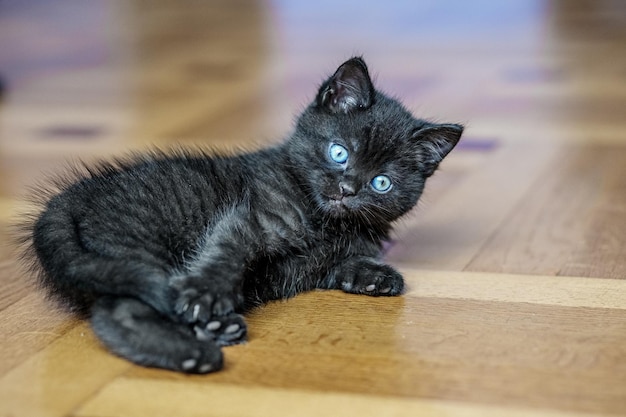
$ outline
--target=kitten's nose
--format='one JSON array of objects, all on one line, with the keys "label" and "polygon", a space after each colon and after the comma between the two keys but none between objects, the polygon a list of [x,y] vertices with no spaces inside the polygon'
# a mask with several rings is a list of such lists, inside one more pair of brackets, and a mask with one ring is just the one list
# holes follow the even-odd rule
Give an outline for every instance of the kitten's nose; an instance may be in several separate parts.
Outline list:
[{"label": "kitten's nose", "polygon": [[355,193],[355,188],[351,185],[344,182],[340,182],[339,185],[340,190],[342,197],[350,196],[354,196],[356,192]]}]

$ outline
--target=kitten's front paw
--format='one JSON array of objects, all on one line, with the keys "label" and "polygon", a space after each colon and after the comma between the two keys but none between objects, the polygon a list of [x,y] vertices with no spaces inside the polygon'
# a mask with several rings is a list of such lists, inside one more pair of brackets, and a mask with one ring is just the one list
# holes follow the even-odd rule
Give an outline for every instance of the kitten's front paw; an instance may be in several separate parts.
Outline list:
[{"label": "kitten's front paw", "polygon": [[228,285],[217,281],[194,275],[187,275],[174,278],[170,285],[171,295],[174,312],[180,319],[187,323],[207,323],[214,317],[225,316],[231,314],[243,304],[243,296]]},{"label": "kitten's front paw", "polygon": [[404,288],[404,281],[401,274],[388,265],[371,258],[358,258],[354,260],[349,260],[342,266],[338,272],[338,282],[342,290],[349,293],[362,294],[373,296],[393,296],[401,294]]},{"label": "kitten's front paw", "polygon": [[219,346],[226,346],[241,343],[246,340],[247,328],[244,319],[240,314],[232,313],[225,316],[214,317],[207,323],[197,324],[193,327],[196,334],[196,338],[201,341],[212,340]]}]

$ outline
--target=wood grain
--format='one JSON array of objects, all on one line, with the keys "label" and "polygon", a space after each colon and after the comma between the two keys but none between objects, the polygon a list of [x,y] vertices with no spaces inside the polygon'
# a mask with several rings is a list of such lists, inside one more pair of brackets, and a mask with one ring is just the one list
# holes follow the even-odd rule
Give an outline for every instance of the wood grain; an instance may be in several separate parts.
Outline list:
[{"label": "wood grain", "polygon": [[[112,415],[165,417],[173,415],[234,417],[244,415],[253,417],[338,415],[345,416],[423,416],[442,417],[448,416],[471,417],[497,417],[505,415],[513,417],[566,417],[601,416],[601,414],[555,412],[551,410],[521,409],[429,400],[393,399],[343,393],[243,387],[229,384],[180,384],[169,381],[124,379],[117,379],[77,412],[76,416],[93,417],[103,417]],[[255,406],[234,400],[239,398],[245,398]],[[163,397],[162,392],[168,392],[167,396]],[[144,400],[151,397],[151,401]]]},{"label": "wood grain", "polygon": [[30,416],[44,415],[49,416],[61,416],[69,414],[76,406],[94,394],[116,376],[124,372],[130,365],[126,362],[107,353],[100,347],[85,323],[77,326],[62,337],[50,343],[47,348],[32,355],[17,367],[13,368],[0,379],[0,401],[2,413],[7,414]]},{"label": "wood grain", "polygon": [[622,261],[626,255],[626,222],[624,218],[626,211],[626,178],[623,173],[626,160],[626,148],[613,146],[572,146],[560,151],[553,162],[527,192],[512,215],[504,221],[468,266],[466,270],[550,275],[570,275],[626,279],[626,270]]},{"label": "wood grain", "polygon": [[[559,150],[554,144],[538,145],[534,143],[514,143],[505,145],[485,158],[480,165],[458,182],[453,193],[440,197],[436,203],[428,204],[429,196],[425,195],[425,202],[401,221],[394,238],[400,243],[395,245],[388,254],[388,259],[394,262],[404,263],[408,261],[423,268],[454,270],[463,270],[477,255],[491,236],[506,220],[508,214],[516,209],[531,191],[534,181],[540,181]],[[441,172],[434,175],[445,175],[449,165],[455,164],[454,154],[450,159],[442,164]],[[493,180],[504,175],[503,181]]]},{"label": "wood grain", "polygon": [[[166,372],[132,368],[127,377],[154,380],[162,379],[201,384],[208,380],[213,384],[274,388],[286,387],[313,392],[326,391],[383,397],[422,398],[484,404],[614,413],[626,406],[625,386],[626,370],[621,364],[625,358],[626,312],[622,309],[553,306],[512,301],[482,301],[439,297],[425,298],[409,293],[406,297],[393,299],[358,297],[335,292],[304,294],[286,303],[273,303],[249,315],[250,343],[226,349],[226,371],[207,377],[185,377]],[[584,389],[593,383],[606,387],[601,392]],[[418,287],[419,281],[410,273],[409,283]],[[554,398],[562,398],[561,406],[555,407]]]},{"label": "wood grain", "polygon": [[14,367],[20,364],[34,354],[43,349],[77,325],[77,320],[72,320],[69,314],[59,311],[53,303],[43,299],[42,294],[31,290],[29,294],[21,298],[21,300],[4,309],[0,318],[0,338],[4,341],[0,347],[0,355],[3,359],[0,363],[0,373],[4,374]]},{"label": "wood grain", "polygon": [[408,283],[407,295],[414,295],[419,297],[527,303],[557,306],[620,309],[626,309],[626,282],[612,279],[597,279],[591,280],[580,277],[521,275],[494,273],[479,273],[421,270],[401,269],[404,274],[413,278]]}]

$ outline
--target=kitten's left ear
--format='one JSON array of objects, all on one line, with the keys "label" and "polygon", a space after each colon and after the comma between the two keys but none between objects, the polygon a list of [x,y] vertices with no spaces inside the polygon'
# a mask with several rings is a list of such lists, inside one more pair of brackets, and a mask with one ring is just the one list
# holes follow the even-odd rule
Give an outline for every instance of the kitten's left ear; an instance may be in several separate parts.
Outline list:
[{"label": "kitten's left ear", "polygon": [[318,93],[317,100],[318,105],[327,109],[332,113],[348,113],[354,110],[369,108],[372,105],[375,93],[374,87],[370,78],[366,64],[361,58],[352,58],[340,66],[332,77],[325,82],[321,87]]},{"label": "kitten's left ear", "polygon": [[427,177],[433,174],[442,160],[455,146],[458,142],[463,132],[464,126],[457,124],[431,124],[426,127],[418,131],[414,137],[422,155],[422,161],[424,168],[424,173]]}]

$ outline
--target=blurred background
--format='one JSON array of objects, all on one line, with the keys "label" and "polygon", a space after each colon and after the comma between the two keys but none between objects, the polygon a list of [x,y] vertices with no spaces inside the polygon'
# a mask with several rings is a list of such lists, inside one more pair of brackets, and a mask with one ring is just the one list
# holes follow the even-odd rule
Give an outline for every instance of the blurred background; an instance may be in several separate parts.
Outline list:
[{"label": "blurred background", "polygon": [[[626,1],[610,0],[411,1],[367,2],[358,1],[216,0],[165,1],[161,0],[0,0],[0,77],[2,88],[0,107],[0,221],[6,225],[20,194],[49,170],[59,169],[68,159],[106,157],[153,145],[199,144],[228,149],[262,145],[282,138],[290,132],[295,115],[313,98],[321,81],[349,56],[364,55],[379,88],[401,99],[418,117],[468,124],[462,143],[432,183],[424,201],[428,205],[470,173],[498,160],[525,161],[537,173],[572,144],[624,144],[626,107]],[[493,200],[507,197],[489,194],[480,197]],[[469,203],[458,200],[457,214]],[[494,171],[504,181],[508,172]],[[578,153],[589,154],[584,145]],[[511,169],[509,161],[501,169]]]}]

